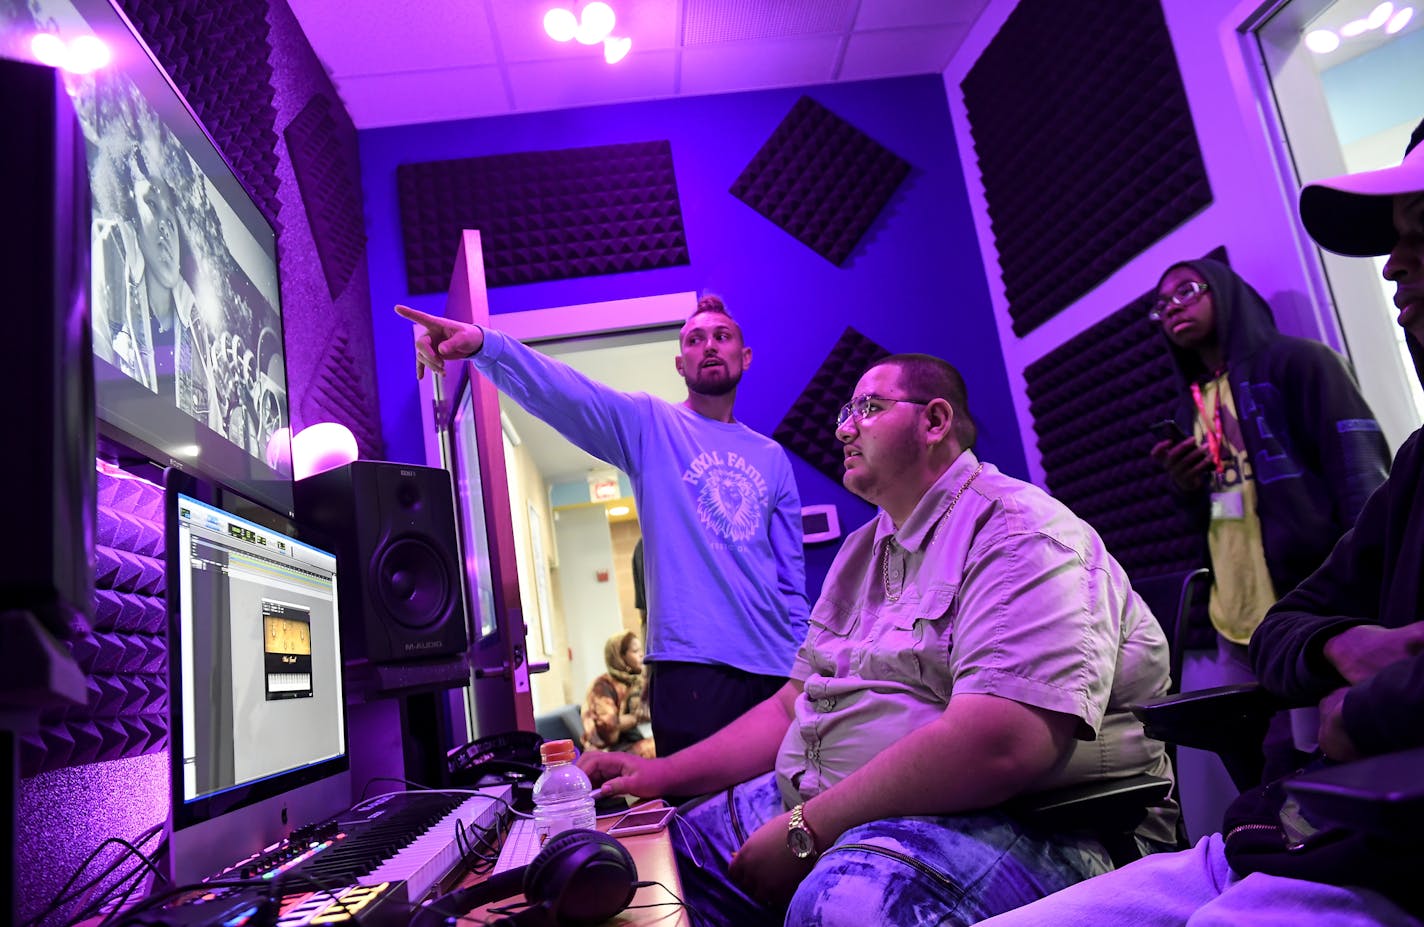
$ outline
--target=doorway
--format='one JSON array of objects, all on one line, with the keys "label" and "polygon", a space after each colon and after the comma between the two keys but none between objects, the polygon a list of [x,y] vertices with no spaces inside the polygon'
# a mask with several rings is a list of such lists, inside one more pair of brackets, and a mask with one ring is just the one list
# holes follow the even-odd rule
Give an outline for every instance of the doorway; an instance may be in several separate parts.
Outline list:
[{"label": "doorway", "polygon": [[[500,405],[520,589],[531,665],[539,671],[529,680],[536,718],[582,702],[589,684],[604,671],[603,646],[608,637],[622,630],[640,630],[641,618],[633,602],[632,550],[642,530],[628,477],[579,448],[501,394]],[[687,388],[674,367],[680,327],[696,306],[694,292],[666,296],[501,315],[492,320],[501,330],[599,382],[624,392],[645,392],[674,403],[684,400]]]}]

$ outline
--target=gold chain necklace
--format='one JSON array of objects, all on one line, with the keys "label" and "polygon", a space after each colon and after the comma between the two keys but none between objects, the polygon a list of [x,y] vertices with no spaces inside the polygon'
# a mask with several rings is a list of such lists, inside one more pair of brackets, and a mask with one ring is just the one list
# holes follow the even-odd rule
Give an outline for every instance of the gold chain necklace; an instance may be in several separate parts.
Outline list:
[{"label": "gold chain necklace", "polygon": [[[882,557],[882,580],[885,597],[888,601],[894,602],[899,600],[901,592],[891,592],[889,560],[891,544],[895,543],[892,535],[885,545]],[[974,481],[983,469],[982,460],[967,480],[959,486],[953,495],[944,516],[937,522],[936,526],[949,518],[962,495]],[[932,539],[934,528],[931,532]]]}]

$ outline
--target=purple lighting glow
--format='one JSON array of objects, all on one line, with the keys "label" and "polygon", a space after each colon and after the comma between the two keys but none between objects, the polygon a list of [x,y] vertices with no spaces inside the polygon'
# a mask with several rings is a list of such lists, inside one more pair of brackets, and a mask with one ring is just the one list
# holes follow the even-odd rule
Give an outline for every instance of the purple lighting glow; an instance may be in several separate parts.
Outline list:
[{"label": "purple lighting glow", "polygon": [[1386,33],[1392,35],[1400,31],[1411,21],[1414,11],[1413,7],[1407,6],[1400,9],[1389,21],[1385,28]]}]

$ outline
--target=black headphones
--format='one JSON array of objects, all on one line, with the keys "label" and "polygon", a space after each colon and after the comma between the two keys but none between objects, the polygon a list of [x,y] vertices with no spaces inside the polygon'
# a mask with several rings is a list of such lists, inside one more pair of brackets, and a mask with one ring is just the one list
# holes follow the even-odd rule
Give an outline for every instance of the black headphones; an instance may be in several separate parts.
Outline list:
[{"label": "black headphones", "polygon": [[528,865],[503,872],[473,886],[446,894],[420,910],[412,920],[409,927],[438,927],[480,905],[509,898],[522,892],[530,906],[492,923],[524,927],[580,927],[597,924],[623,911],[633,898],[639,878],[631,854],[615,839],[595,830],[576,830],[563,832],[550,839]]}]

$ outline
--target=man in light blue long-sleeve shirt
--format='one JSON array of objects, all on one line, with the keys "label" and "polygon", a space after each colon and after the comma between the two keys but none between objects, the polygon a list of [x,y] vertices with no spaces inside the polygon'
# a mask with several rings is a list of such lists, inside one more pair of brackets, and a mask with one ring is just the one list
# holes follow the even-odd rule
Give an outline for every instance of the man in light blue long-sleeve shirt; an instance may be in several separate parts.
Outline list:
[{"label": "man in light blue long-sleeve shirt", "polygon": [[687,384],[688,398],[677,405],[646,394],[623,393],[595,381],[497,331],[437,317],[398,305],[397,312],[425,328],[417,344],[421,365],[443,373],[444,361],[467,358],[508,396],[584,450],[625,471],[631,478],[643,525],[649,608],[647,654],[652,722],[660,756],[702,740],[781,688],[808,627],[799,496],[787,455],[779,445],[734,420],[735,390],[752,358],[739,327],[717,297],[704,297],[681,331],[677,368]]}]

